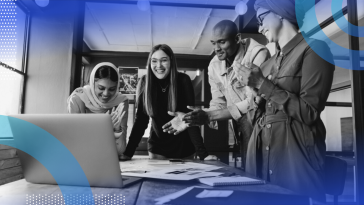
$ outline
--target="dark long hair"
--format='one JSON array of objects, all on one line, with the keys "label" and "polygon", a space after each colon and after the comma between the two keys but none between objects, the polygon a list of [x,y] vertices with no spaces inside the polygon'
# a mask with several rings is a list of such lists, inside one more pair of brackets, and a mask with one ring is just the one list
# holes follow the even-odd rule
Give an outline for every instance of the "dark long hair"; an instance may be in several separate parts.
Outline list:
[{"label": "dark long hair", "polygon": [[143,85],[144,89],[141,89],[145,92],[140,92],[138,97],[143,96],[144,106],[144,110],[149,116],[153,116],[157,113],[155,108],[157,103],[156,94],[159,85],[157,81],[158,79],[154,74],[151,67],[151,60],[152,56],[156,51],[161,50],[166,53],[169,57],[170,61],[169,86],[168,99],[168,110],[174,112],[176,111],[177,103],[177,75],[178,75],[176,59],[174,54],[172,50],[168,45],[164,44],[160,44],[153,47],[149,55],[147,63],[147,73],[145,79],[145,84]]},{"label": "dark long hair", "polygon": [[118,74],[115,70],[115,69],[109,66],[105,65],[97,69],[97,71],[95,73],[95,79],[101,79],[105,78],[109,79],[114,82],[118,82]]}]

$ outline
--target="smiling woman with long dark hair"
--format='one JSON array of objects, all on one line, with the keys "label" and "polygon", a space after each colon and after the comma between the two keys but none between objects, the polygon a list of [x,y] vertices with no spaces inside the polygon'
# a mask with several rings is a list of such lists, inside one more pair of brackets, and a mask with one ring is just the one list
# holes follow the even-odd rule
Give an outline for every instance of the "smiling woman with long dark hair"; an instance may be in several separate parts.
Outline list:
[{"label": "smiling woman with long dark hair", "polygon": [[195,102],[194,96],[194,92],[191,80],[186,74],[178,73],[176,60],[173,52],[169,45],[161,44],[153,47],[149,55],[147,66],[147,74],[140,79],[137,89],[137,110],[135,122],[129,138],[129,142],[122,158],[124,160],[131,159],[148,125],[149,119],[152,119],[152,126],[148,142],[148,149],[150,157],[155,159],[178,158],[186,158],[191,157],[196,151],[201,160],[206,157],[207,153],[203,145],[203,140],[200,131],[198,127],[191,127],[177,135],[170,134],[163,131],[162,126],[174,118],[170,114],[169,116],[168,111],[173,112],[179,111],[188,112],[187,106],[193,106]]}]

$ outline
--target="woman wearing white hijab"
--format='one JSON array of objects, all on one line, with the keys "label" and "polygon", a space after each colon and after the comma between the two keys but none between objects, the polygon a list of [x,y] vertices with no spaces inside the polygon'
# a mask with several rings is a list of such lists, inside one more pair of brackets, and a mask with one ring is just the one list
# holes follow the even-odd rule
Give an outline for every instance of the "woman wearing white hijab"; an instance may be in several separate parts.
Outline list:
[{"label": "woman wearing white hijab", "polygon": [[69,113],[103,113],[110,114],[112,119],[116,141],[116,144],[119,156],[124,152],[126,144],[127,123],[128,115],[128,108],[129,104],[126,96],[119,93],[119,74],[115,65],[111,63],[105,62],[96,65],[91,72],[89,85],[75,89],[68,99],[67,102],[68,106],[67,107]]}]

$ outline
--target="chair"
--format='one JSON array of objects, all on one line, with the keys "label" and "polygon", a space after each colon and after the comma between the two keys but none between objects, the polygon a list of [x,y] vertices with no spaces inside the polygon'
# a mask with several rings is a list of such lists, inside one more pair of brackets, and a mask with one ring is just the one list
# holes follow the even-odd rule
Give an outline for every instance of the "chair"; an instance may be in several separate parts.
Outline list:
[{"label": "chair", "polygon": [[342,194],[344,188],[346,176],[347,168],[347,162],[339,158],[330,156],[326,156],[325,163],[325,190],[326,194],[333,195],[334,197],[334,204],[337,205],[338,203],[338,196]]}]

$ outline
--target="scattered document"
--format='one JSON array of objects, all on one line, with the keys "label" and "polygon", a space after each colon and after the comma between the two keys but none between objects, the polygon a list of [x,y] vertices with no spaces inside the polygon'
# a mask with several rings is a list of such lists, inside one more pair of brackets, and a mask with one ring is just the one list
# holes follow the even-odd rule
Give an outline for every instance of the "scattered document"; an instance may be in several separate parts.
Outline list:
[{"label": "scattered document", "polygon": [[203,198],[220,197],[228,197],[234,192],[231,190],[206,190],[206,189],[197,195],[195,196],[198,198]]},{"label": "scattered document", "polygon": [[123,172],[122,175],[124,176],[128,176],[146,178],[160,179],[169,180],[185,181],[199,178],[204,177],[213,177],[218,176],[224,174],[219,172],[214,172],[194,171],[189,171],[169,170],[159,170],[161,171],[156,171],[144,173],[138,172]]},{"label": "scattered document", "polygon": [[220,169],[221,167],[213,165],[209,165],[200,163],[186,162],[182,164],[172,164],[167,160],[153,160],[147,159],[143,160],[137,159],[139,160],[132,160],[128,161],[120,162],[120,168],[123,176],[128,176],[137,177],[158,179],[175,180],[180,180],[184,181],[204,177],[214,177],[223,174],[219,172],[209,172],[213,170]]},{"label": "scattered document", "polygon": [[163,169],[170,166],[169,162],[167,161],[169,163],[166,163],[166,160],[158,160],[140,159],[134,160],[135,159],[127,161],[121,162],[119,162],[120,168],[122,173],[125,172],[130,172],[141,171],[145,172],[156,171]]},{"label": "scattered document", "polygon": [[191,186],[179,191],[162,197],[155,199],[156,203],[156,205],[161,205],[166,203],[181,196],[185,194],[191,190],[196,187],[197,188],[203,188],[205,187]]},{"label": "scattered document", "polygon": [[247,177],[238,176],[234,176],[232,177],[221,177],[203,178],[199,179],[200,182],[207,185],[212,186],[224,186],[243,185],[250,185],[261,184],[265,184],[265,181]]},{"label": "scattered document", "polygon": [[292,194],[286,194],[268,193],[264,191],[258,192],[233,190],[235,191],[227,190],[220,190],[205,188],[194,187],[184,191],[181,195],[176,198],[174,197],[164,204],[175,205],[223,205],[228,204],[241,205],[264,204],[268,205],[269,204],[279,205],[284,204],[288,205],[295,204],[309,204],[309,197]]},{"label": "scattered document", "polygon": [[170,162],[167,160],[157,160],[149,159],[148,161],[148,165],[170,165]]},{"label": "scattered document", "polygon": [[126,172],[143,171],[147,172],[163,170],[169,169],[170,170],[177,170],[198,171],[211,171],[222,168],[214,165],[210,165],[198,163],[188,162],[181,164],[174,164],[169,163],[169,160],[151,160],[147,159],[141,160],[142,159],[138,159],[136,160],[132,160],[121,162],[119,163],[120,167],[122,173]]}]

